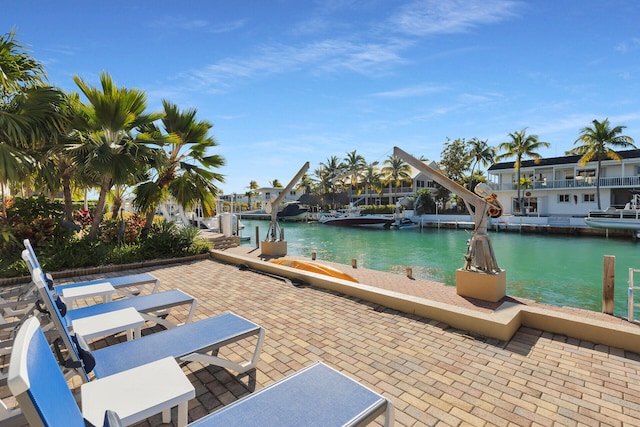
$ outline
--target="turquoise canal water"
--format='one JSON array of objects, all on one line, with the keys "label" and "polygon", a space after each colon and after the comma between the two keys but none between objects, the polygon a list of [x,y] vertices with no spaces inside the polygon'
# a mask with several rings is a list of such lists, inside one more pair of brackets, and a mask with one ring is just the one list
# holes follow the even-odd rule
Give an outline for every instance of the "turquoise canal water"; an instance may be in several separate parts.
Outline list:
[{"label": "turquoise canal water", "polygon": [[[507,294],[557,306],[566,306],[601,311],[604,255],[615,255],[615,315],[627,317],[628,268],[640,268],[640,243],[631,239],[608,239],[596,237],[557,236],[500,232],[489,232],[499,266],[507,271]],[[364,229],[333,227],[316,223],[282,223],[289,255],[309,257],[314,251],[319,259],[351,265],[351,260],[355,258],[359,266],[376,270],[405,274],[407,267],[412,267],[414,277],[432,280],[455,287],[455,270],[463,265],[467,241],[470,236],[470,230],[431,229],[391,230]],[[243,220],[245,227],[242,234],[251,236],[252,241],[244,244],[255,245],[255,226],[259,227],[261,240],[265,240],[269,221]],[[640,273],[635,280],[640,283]]]}]

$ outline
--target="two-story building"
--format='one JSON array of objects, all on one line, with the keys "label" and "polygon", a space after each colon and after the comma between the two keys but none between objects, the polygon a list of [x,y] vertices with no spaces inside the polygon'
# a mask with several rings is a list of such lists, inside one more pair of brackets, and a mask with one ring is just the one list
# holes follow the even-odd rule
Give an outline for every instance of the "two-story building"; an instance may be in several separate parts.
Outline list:
[{"label": "two-story building", "polygon": [[[351,202],[361,204],[378,205],[393,204],[405,197],[414,196],[417,191],[423,188],[435,188],[435,184],[432,180],[411,165],[409,174],[410,180],[405,181],[401,181],[397,187],[395,182],[391,182],[378,189],[365,188],[367,189],[361,189],[360,195],[355,192],[351,193]],[[426,160],[422,162],[431,167],[438,167],[433,161]]]},{"label": "two-story building", "polygon": [[[555,216],[584,217],[590,210],[598,208],[596,191],[597,161],[592,161],[583,166],[579,165],[580,155],[571,155],[562,157],[544,158],[538,161],[530,160],[522,160],[520,168],[521,184],[522,212],[518,209],[517,196],[517,172],[514,166],[515,162],[503,162],[492,165],[488,170],[489,182],[505,209],[505,214],[521,214],[539,216]],[[600,184],[601,209],[606,209],[612,206],[622,208],[631,198],[633,193],[640,192],[640,150],[618,151],[621,161],[607,159],[601,161]]]}]

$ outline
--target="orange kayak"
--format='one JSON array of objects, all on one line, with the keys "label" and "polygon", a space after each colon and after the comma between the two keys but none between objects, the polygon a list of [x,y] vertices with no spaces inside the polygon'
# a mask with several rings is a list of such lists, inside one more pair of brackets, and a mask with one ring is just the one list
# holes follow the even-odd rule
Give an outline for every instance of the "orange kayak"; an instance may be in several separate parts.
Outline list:
[{"label": "orange kayak", "polygon": [[356,279],[349,275],[341,271],[329,266],[309,261],[281,258],[283,259],[273,259],[268,262],[315,273],[326,275],[336,278],[358,283]]}]

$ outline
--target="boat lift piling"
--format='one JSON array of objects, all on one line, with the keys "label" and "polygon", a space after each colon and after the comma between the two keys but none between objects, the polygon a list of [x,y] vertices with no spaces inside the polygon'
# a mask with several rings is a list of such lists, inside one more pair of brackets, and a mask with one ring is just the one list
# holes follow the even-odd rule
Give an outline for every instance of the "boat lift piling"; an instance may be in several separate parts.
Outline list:
[{"label": "boat lift piling", "polygon": [[287,256],[287,244],[284,238],[284,232],[279,225],[277,219],[278,208],[279,204],[301,178],[308,169],[310,165],[308,160],[284,189],[283,188],[278,196],[266,203],[265,210],[271,217],[271,221],[267,232],[267,236],[262,243],[262,249],[261,254],[265,256],[278,257]]},{"label": "boat lift piling", "polygon": [[501,300],[506,294],[506,272],[498,266],[487,231],[487,223],[488,217],[496,218],[502,215],[503,209],[496,196],[486,185],[478,184],[473,192],[452,180],[436,169],[430,167],[399,148],[394,146],[394,156],[398,157],[453,193],[463,200],[474,222],[474,227],[472,237],[469,241],[464,266],[456,271],[456,290],[458,295],[494,302]]}]

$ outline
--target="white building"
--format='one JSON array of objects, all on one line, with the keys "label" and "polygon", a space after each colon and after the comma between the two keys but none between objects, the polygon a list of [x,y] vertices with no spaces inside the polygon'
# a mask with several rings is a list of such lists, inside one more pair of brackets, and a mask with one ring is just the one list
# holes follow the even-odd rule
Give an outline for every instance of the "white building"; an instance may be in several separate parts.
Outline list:
[{"label": "white building", "polygon": [[[585,216],[590,209],[597,209],[596,181],[597,171],[597,162],[593,161],[581,167],[578,163],[581,156],[573,155],[564,157],[544,158],[539,161],[523,160],[520,167],[521,183],[521,196],[523,200],[523,211],[524,215],[543,216],[563,216],[572,217]],[[611,206],[622,208],[631,198],[633,192],[640,192],[640,150],[617,151],[623,159],[619,161],[606,159],[601,161],[600,186],[601,209],[606,209]],[[518,213],[517,202],[516,172],[513,161],[494,164],[488,170],[489,182],[504,207],[506,214]]]}]

